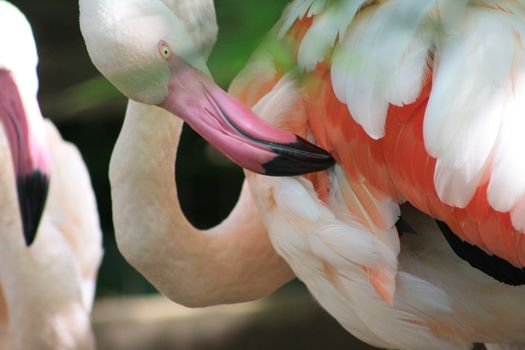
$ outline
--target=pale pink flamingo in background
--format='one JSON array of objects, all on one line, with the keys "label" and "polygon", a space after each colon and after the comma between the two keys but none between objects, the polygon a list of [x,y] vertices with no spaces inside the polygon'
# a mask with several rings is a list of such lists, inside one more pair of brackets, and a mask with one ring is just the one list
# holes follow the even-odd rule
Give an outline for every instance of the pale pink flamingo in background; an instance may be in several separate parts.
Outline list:
[{"label": "pale pink flamingo in background", "polygon": [[[520,129],[523,56],[521,40],[525,23],[522,2],[510,1],[395,0],[375,1],[339,0],[294,0],[269,38],[271,45],[263,46],[233,84],[230,91],[262,116],[305,137],[313,137],[339,161],[333,170],[302,178],[270,178],[248,173],[253,198],[244,197],[250,207],[255,199],[274,247],[319,301],[347,329],[365,341],[381,347],[409,349],[468,349],[475,341],[491,343],[525,343],[521,303],[525,294],[524,284],[521,201],[525,185],[518,149],[523,141],[516,132]],[[179,209],[173,175],[174,147],[180,131],[165,111],[131,102],[128,116],[113,157],[111,174],[115,221],[120,247],[131,262],[175,301],[197,305],[244,300],[273,290],[291,276],[286,272],[275,277],[267,263],[258,261],[261,250],[268,259],[273,254],[259,230],[257,238],[231,234],[237,240],[214,250],[211,243],[227,236],[223,234],[209,235],[192,231]],[[210,92],[209,80],[189,66],[206,71],[194,37],[207,37],[205,21],[212,12],[211,0],[192,8],[188,2],[81,0],[81,26],[90,55],[97,68],[128,97],[149,105],[158,105],[188,120],[222,151],[232,152],[189,115],[204,110],[215,116],[231,117],[230,105]],[[405,209],[417,236],[405,235],[401,242],[395,225],[405,201],[422,211]],[[245,168],[261,170],[245,158],[229,155]],[[257,281],[243,273],[251,262],[258,271]],[[220,279],[220,273],[236,271],[235,278]],[[244,232],[241,221],[236,229],[230,220],[232,232]],[[298,69],[287,72],[288,62],[296,62]],[[278,60],[272,55],[274,47],[282,48]],[[220,123],[230,136],[232,123]],[[438,225],[423,212],[441,220]],[[187,96],[186,87],[197,90]],[[283,51],[290,54],[283,64]],[[151,145],[163,141],[167,147]],[[206,96],[205,103],[194,96]],[[247,112],[237,108],[238,116]]]},{"label": "pale pink flamingo in background", "polygon": [[[17,153],[13,149],[9,126],[1,129],[0,136],[0,194],[2,206],[0,212],[0,256],[1,326],[0,343],[2,348],[26,350],[31,349],[93,349],[94,343],[90,321],[90,313],[94,297],[96,277],[102,254],[101,235],[95,199],[87,170],[77,149],[72,145],[63,141],[55,127],[41,116],[36,96],[38,83],[36,72],[37,54],[30,26],[23,14],[8,2],[0,1],[0,114],[3,124],[8,117],[11,123],[19,123],[38,133],[38,145],[45,157],[46,171],[51,172],[48,197],[34,243],[27,247],[18,208],[17,177],[12,165]],[[32,144],[31,152],[36,152],[36,145]]]}]

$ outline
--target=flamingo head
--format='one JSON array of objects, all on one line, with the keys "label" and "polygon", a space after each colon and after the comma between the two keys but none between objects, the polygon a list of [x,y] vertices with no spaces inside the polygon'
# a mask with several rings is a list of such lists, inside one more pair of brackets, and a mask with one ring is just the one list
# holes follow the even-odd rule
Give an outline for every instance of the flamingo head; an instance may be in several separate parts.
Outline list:
[{"label": "flamingo head", "polygon": [[25,17],[16,7],[5,1],[0,1],[0,121],[9,145],[16,180],[19,208],[21,215],[23,231],[26,244],[29,245],[34,241],[47,196],[50,168],[50,156],[48,152],[43,120],[37,100],[38,80],[36,70],[38,58],[31,28]]},{"label": "flamingo head", "polygon": [[205,58],[215,40],[216,26],[212,0],[80,0],[80,25],[90,57],[99,71],[129,98],[142,103],[161,107],[181,118],[213,145],[240,166],[258,173],[277,176],[292,176],[325,169],[333,165],[333,158],[325,151],[290,132],[279,129],[260,119],[249,109],[236,100],[215,84],[208,74]]}]

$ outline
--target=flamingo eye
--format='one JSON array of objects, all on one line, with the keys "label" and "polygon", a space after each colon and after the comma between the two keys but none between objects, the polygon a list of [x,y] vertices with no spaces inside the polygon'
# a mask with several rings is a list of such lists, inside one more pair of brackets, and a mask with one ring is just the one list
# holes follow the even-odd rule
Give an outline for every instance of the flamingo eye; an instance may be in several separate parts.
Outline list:
[{"label": "flamingo eye", "polygon": [[162,58],[166,60],[168,60],[171,56],[172,53],[170,47],[165,42],[161,41],[159,44],[158,49],[159,47],[159,52]]}]

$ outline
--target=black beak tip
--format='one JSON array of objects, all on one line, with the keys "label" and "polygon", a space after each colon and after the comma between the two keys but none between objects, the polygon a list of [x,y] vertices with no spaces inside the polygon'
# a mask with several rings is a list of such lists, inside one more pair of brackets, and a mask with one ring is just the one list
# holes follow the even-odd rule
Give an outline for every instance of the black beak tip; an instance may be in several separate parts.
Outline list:
[{"label": "black beak tip", "polygon": [[264,163],[263,167],[265,171],[264,175],[273,176],[294,176],[326,170],[335,164],[334,158],[325,150],[297,136],[296,142],[288,144],[270,144],[269,149],[278,155],[268,162]]},{"label": "black beak tip", "polygon": [[36,237],[37,231],[44,208],[49,188],[49,176],[37,170],[29,174],[17,176],[17,191],[25,241],[27,246],[31,245]]}]

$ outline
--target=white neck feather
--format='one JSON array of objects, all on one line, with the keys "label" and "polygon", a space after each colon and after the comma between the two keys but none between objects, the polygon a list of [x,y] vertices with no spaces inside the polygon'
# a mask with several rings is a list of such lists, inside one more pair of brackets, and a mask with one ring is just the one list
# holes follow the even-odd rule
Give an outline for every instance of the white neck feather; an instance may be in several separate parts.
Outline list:
[{"label": "white neck feather", "polygon": [[160,109],[130,101],[125,121],[110,162],[110,179],[112,191],[113,217],[117,241],[119,248],[128,261],[143,274],[163,293],[176,302],[192,306],[200,306],[251,300],[268,294],[290,279],[290,269],[275,255],[246,186],[244,186],[238,203],[228,218],[215,228],[205,231],[196,230],[186,219],[179,205],[175,181],[175,162],[182,124],[181,120]]}]

